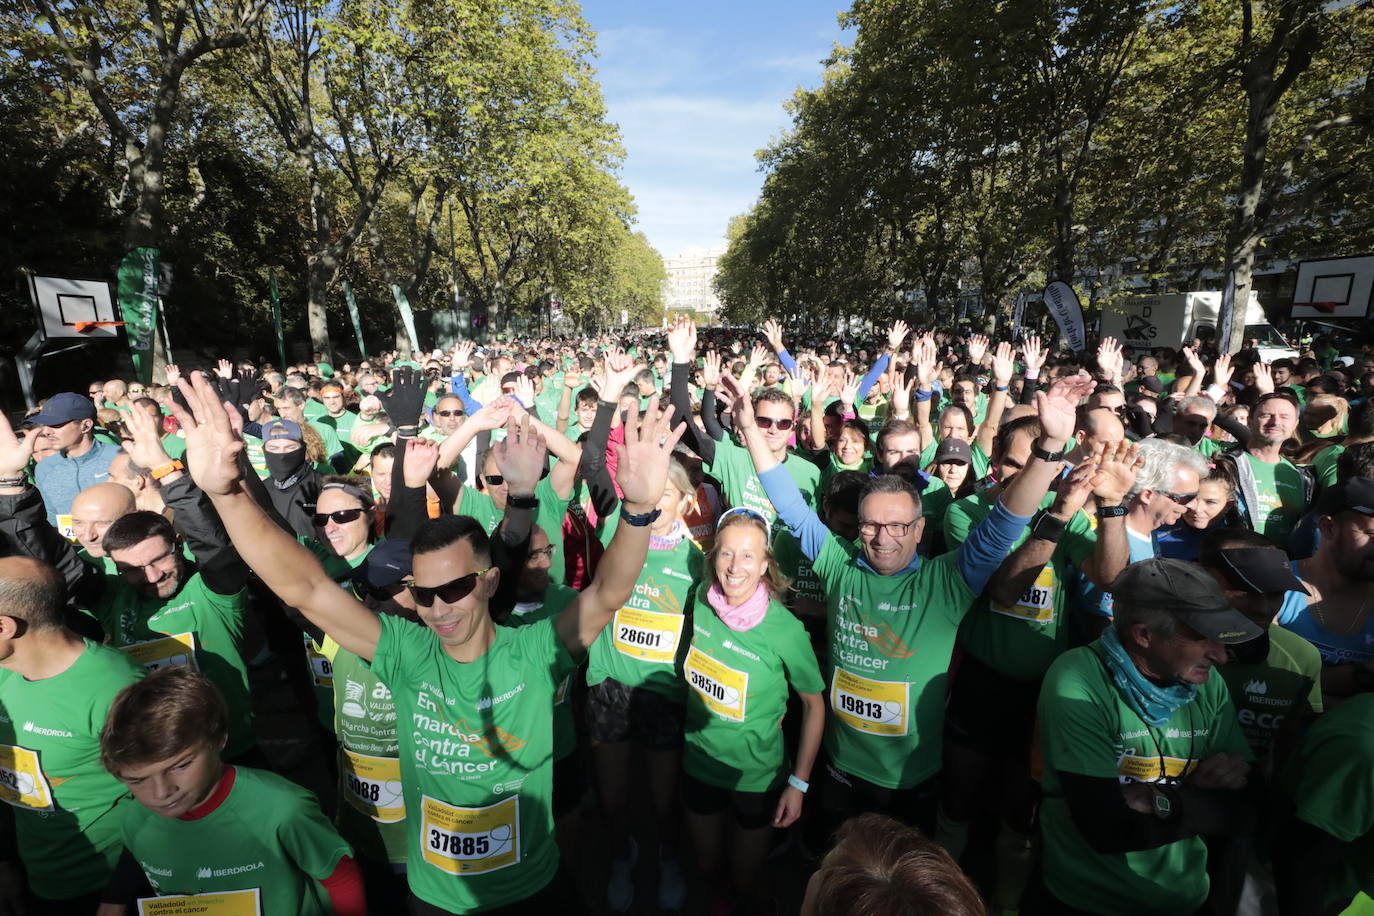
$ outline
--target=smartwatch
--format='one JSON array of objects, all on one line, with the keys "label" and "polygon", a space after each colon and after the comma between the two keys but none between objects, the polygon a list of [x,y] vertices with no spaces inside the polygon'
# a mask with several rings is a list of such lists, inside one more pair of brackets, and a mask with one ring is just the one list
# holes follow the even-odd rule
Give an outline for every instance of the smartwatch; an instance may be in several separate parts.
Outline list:
[{"label": "smartwatch", "polygon": [[1169,821],[1179,817],[1179,810],[1177,794],[1170,787],[1154,784],[1153,787],[1152,806],[1154,815],[1161,821]]},{"label": "smartwatch", "polygon": [[1124,505],[1117,505],[1113,506],[1098,506],[1096,514],[1099,519],[1121,518],[1127,515],[1127,510]]},{"label": "smartwatch", "polygon": [[1066,527],[1066,522],[1047,512],[1042,512],[1031,528],[1031,537],[1056,544]]}]

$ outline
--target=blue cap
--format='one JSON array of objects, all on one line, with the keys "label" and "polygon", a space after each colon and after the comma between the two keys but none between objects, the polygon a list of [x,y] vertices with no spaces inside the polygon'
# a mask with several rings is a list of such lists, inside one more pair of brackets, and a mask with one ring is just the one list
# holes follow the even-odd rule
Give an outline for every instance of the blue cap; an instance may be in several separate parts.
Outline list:
[{"label": "blue cap", "polygon": [[76,420],[96,420],[96,406],[87,396],[70,392],[64,392],[52,396],[38,413],[28,419],[31,424],[37,426],[58,426]]},{"label": "blue cap", "polygon": [[300,426],[294,422],[276,417],[262,427],[262,437],[264,441],[272,439],[288,439],[303,443],[303,436]]}]

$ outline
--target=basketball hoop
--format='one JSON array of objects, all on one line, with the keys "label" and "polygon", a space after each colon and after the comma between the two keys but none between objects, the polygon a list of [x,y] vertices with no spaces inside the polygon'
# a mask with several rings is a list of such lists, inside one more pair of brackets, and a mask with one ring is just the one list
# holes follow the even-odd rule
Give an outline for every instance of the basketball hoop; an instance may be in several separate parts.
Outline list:
[{"label": "basketball hoop", "polygon": [[88,333],[95,328],[102,327],[114,327],[126,325],[124,321],[78,321],[73,323],[72,327],[79,333],[83,334]]},{"label": "basketball hoop", "polygon": [[1345,302],[1333,301],[1317,301],[1315,302],[1293,302],[1293,308],[1311,308],[1323,314],[1332,314],[1336,308],[1340,307],[1346,304]]}]

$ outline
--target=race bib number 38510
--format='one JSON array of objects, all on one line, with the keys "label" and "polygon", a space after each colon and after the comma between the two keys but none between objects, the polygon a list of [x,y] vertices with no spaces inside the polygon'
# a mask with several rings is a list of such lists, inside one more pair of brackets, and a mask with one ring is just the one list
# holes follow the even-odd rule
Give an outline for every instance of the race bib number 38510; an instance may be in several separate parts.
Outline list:
[{"label": "race bib number 38510", "polygon": [[27,748],[16,746],[0,745],[0,799],[14,806],[50,812],[54,808],[52,796],[48,781],[41,768],[37,753]]},{"label": "race bib number 38510", "polygon": [[450,874],[468,876],[491,872],[520,862],[519,829],[519,796],[513,795],[497,803],[480,808],[457,807],[427,796],[423,797],[421,826],[424,861]]},{"label": "race bib number 38510", "polygon": [[890,737],[905,736],[908,732],[908,716],[907,711],[909,684],[905,682],[889,682],[873,680],[837,667],[832,681],[831,698],[832,711],[849,727],[868,734]]},{"label": "race bib number 38510", "polygon": [[736,721],[744,721],[748,684],[748,674],[730,667],[702,652],[694,646],[689,651],[684,667],[684,671],[688,684],[698,695],[709,710],[719,716]]}]

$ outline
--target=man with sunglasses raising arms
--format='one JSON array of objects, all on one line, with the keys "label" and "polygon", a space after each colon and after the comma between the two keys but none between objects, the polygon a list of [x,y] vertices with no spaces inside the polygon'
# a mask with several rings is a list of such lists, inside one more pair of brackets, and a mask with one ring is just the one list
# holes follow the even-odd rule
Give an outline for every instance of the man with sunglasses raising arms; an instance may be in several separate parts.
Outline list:
[{"label": "man with sunglasses raising arms", "polygon": [[[395,617],[377,616],[328,578],[306,550],[270,522],[244,488],[237,456],[243,444],[212,388],[201,378],[180,386],[191,410],[177,410],[186,431],[191,474],[212,500],[243,557],[282,600],[302,611],[344,648],[367,661],[390,688],[396,703],[405,805],[412,825],[408,872],[412,913],[545,912],[575,908],[577,896],[566,876],[559,878],[551,810],[553,700],[559,682],[628,598],[647,554],[650,524],[664,488],[670,454],[682,431],[671,426],[671,410],[658,412],[656,399],[642,421],[629,418],[617,476],[623,495],[621,523],[594,580],[558,617],[519,628],[495,627],[487,606],[498,584],[485,531],[470,518],[442,518],[425,522],[413,539],[413,595],[423,627]],[[515,473],[508,467],[512,499],[530,500],[544,460],[543,448],[524,421],[509,431],[528,467]]]}]

